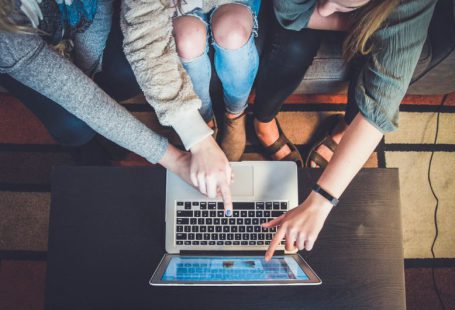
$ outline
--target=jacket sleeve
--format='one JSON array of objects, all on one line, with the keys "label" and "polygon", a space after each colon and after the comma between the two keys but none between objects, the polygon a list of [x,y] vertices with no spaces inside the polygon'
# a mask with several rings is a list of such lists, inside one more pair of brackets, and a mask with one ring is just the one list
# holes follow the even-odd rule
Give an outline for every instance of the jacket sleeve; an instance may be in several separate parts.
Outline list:
[{"label": "jacket sleeve", "polygon": [[6,73],[18,81],[49,98],[86,123],[96,131],[119,145],[136,153],[153,163],[158,162],[164,155],[168,146],[168,140],[160,136],[149,129],[103,91],[89,78],[85,74],[69,61],[58,55],[48,47],[38,35],[24,34],[16,34],[0,32],[0,73]]},{"label": "jacket sleeve", "polygon": [[431,20],[436,0],[405,0],[394,10],[386,22],[386,25],[373,35],[374,51],[367,58],[366,64],[362,67],[357,81],[353,81],[356,85],[353,93],[354,99],[360,111],[368,121],[383,133],[394,131],[398,126],[399,106],[407,90],[427,36],[429,24]]},{"label": "jacket sleeve", "polygon": [[184,69],[177,54],[173,35],[172,18],[174,9],[165,4],[171,1],[145,0],[122,0],[121,26],[124,37],[124,50],[127,58],[130,63],[139,84],[145,95],[146,99],[154,109],[161,124],[167,126],[172,126],[180,137],[187,150],[195,144],[213,133],[205,123],[198,111],[201,105],[201,101],[194,92],[190,78]]}]

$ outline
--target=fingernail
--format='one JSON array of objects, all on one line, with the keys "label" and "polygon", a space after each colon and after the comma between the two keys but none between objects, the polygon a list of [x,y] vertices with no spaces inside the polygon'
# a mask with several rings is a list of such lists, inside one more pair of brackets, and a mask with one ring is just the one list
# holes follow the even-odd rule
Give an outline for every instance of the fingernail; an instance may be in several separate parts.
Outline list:
[{"label": "fingernail", "polygon": [[231,209],[227,209],[226,212],[226,216],[231,217],[232,215],[232,213]]}]

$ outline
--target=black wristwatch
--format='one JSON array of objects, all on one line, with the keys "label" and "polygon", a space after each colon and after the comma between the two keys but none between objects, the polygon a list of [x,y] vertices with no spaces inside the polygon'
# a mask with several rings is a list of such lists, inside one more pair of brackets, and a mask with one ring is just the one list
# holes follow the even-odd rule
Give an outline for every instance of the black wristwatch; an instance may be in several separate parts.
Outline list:
[{"label": "black wristwatch", "polygon": [[318,193],[325,198],[334,206],[335,206],[338,204],[339,200],[331,195],[317,184],[315,184],[312,189],[314,192]]}]

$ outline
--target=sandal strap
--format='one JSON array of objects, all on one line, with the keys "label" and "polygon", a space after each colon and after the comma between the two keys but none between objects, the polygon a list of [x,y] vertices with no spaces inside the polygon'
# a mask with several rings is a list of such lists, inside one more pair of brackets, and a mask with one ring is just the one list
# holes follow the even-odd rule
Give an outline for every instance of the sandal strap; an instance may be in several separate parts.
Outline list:
[{"label": "sandal strap", "polygon": [[298,167],[303,167],[303,160],[298,150],[293,150],[293,151],[279,161],[292,161],[297,163]]},{"label": "sandal strap", "polygon": [[310,156],[310,160],[316,163],[320,168],[324,168],[328,165],[328,161],[317,152],[315,151],[313,151]]},{"label": "sandal strap", "polygon": [[324,139],[321,143],[321,144],[326,146],[327,147],[334,153],[338,145],[333,139],[330,135],[329,135],[324,138]]},{"label": "sandal strap", "polygon": [[280,134],[279,138],[272,144],[271,145],[266,147],[264,145],[264,151],[266,154],[266,155],[270,156],[274,154],[279,151],[282,147],[288,144],[288,140],[287,139],[284,135]]}]

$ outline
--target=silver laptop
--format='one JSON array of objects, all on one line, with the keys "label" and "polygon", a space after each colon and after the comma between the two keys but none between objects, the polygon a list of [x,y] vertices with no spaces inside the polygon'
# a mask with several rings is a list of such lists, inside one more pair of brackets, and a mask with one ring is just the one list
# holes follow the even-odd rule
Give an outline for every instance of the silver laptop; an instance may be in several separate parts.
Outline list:
[{"label": "silver laptop", "polygon": [[231,186],[233,205],[233,213],[231,217],[224,216],[224,203],[219,199],[210,199],[172,173],[167,172],[166,191],[166,253],[150,280],[150,285],[296,285],[314,285],[321,284],[321,280],[306,262],[298,254],[284,253],[284,241],[277,248],[277,252],[270,262],[264,261],[264,254],[276,232],[276,228],[266,229],[261,227],[261,224],[279,216],[298,205],[298,191],[297,168],[294,162],[260,161],[230,163],[236,180]]}]

